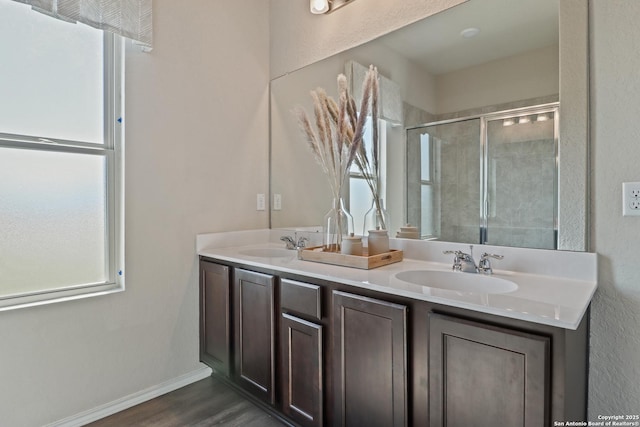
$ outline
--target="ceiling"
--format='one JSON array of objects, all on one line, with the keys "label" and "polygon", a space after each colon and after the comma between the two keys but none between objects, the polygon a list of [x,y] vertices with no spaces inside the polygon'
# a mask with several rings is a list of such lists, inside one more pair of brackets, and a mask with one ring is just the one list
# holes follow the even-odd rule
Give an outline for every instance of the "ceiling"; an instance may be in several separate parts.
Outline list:
[{"label": "ceiling", "polygon": [[[470,0],[464,3],[387,35],[379,39],[387,46],[420,64],[434,76],[469,67],[558,43],[558,0]],[[472,27],[480,29],[480,33],[472,38],[463,38],[460,31]]]}]

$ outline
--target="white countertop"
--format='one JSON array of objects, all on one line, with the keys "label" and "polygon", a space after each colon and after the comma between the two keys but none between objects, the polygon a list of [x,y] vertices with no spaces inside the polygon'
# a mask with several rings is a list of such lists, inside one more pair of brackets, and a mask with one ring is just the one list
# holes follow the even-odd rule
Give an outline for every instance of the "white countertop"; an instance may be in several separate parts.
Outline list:
[{"label": "white countertop", "polygon": [[[496,268],[498,262],[494,263],[494,277],[508,280],[517,284],[518,288],[512,292],[495,294],[463,292],[422,286],[403,281],[395,277],[397,273],[410,270],[426,270],[451,271],[451,263],[424,259],[412,259],[410,255],[421,254],[409,248],[405,248],[405,259],[401,262],[369,270],[364,270],[299,260],[296,251],[292,250],[289,257],[263,257],[246,255],[247,249],[284,248],[283,242],[274,243],[274,232],[270,230],[253,232],[219,233],[198,236],[197,249],[198,255],[231,262],[330,281],[390,294],[517,319],[573,330],[577,328],[597,288],[596,254],[518,249],[515,254],[513,248],[500,248],[510,256],[533,256],[537,262],[544,262],[544,256],[552,257],[557,264],[558,258],[566,257],[566,270],[576,274],[550,275],[519,271],[507,271]],[[392,247],[401,247],[407,241],[392,239]],[[428,246],[431,242],[409,242],[413,245]],[[435,249],[440,250],[442,241]]]}]

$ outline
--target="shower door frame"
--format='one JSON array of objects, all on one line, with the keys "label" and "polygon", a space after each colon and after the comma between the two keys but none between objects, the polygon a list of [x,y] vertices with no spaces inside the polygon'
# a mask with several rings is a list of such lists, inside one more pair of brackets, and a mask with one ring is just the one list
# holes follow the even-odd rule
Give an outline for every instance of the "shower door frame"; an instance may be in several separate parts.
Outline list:
[{"label": "shower door frame", "polygon": [[554,159],[555,163],[554,168],[553,187],[554,191],[553,198],[553,249],[558,249],[558,168],[559,126],[559,102],[550,103],[501,111],[480,116],[481,139],[480,137],[481,149],[480,168],[481,182],[480,195],[481,193],[480,208],[480,244],[487,244],[488,239],[489,213],[490,208],[489,191],[489,164],[488,166],[489,159],[488,122],[502,120],[509,118],[516,119],[523,116],[528,116],[536,114],[553,113],[554,127],[553,131],[554,151]]},{"label": "shower door frame", "polygon": [[[554,190],[553,201],[553,231],[554,237],[553,250],[558,248],[558,218],[559,192],[558,188],[559,152],[559,122],[560,118],[559,107],[559,102],[554,102],[498,111],[489,113],[479,114],[432,122],[405,128],[405,139],[408,131],[429,127],[473,120],[480,120],[480,175],[479,226],[479,244],[487,244],[488,234],[489,208],[488,187],[488,145],[487,122],[510,118],[516,118],[535,114],[554,113],[554,119],[554,157],[555,161],[553,186]],[[406,209],[408,216],[408,185],[406,189],[407,194]],[[407,167],[405,163],[405,171]]]}]

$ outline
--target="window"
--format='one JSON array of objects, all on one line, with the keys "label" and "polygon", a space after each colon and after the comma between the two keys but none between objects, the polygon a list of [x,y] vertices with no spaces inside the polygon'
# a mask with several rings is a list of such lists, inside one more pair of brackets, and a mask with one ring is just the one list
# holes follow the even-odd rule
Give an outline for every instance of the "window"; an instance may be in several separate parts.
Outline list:
[{"label": "window", "polygon": [[433,148],[429,133],[420,134],[420,196],[421,203],[420,232],[421,238],[433,238],[436,234],[435,229],[434,206],[434,183],[433,174],[434,170],[433,165]]},{"label": "window", "polygon": [[[362,172],[354,162],[350,167],[349,176],[349,211],[354,220],[354,231],[356,235],[366,235],[367,230],[364,230],[364,218],[366,214],[372,206],[373,198],[370,188]],[[379,167],[377,180],[379,184],[385,181],[384,173],[386,166],[386,127],[388,122],[382,119],[378,119],[378,147]],[[369,115],[364,125],[363,142],[368,157],[371,161],[373,157],[372,119]],[[384,200],[384,189],[381,185],[379,192]]]},{"label": "window", "polygon": [[0,310],[123,290],[122,131],[120,121],[122,98],[122,45],[119,37],[84,25],[60,21],[34,11],[29,6],[12,1],[0,0],[0,100],[0,215]]}]

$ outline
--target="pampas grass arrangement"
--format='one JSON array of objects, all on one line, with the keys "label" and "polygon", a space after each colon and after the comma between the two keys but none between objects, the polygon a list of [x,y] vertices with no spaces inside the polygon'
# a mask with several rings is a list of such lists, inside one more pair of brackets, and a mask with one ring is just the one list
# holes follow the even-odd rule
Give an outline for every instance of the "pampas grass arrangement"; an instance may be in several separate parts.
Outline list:
[{"label": "pampas grass arrangement", "polygon": [[[343,185],[348,179],[350,166],[354,161],[365,177],[375,199],[377,198],[378,180],[378,164],[377,147],[378,131],[377,127],[378,111],[378,75],[376,67],[370,66],[363,83],[363,94],[358,115],[355,101],[349,93],[346,76],[342,73],[337,77],[338,91],[338,102],[327,95],[324,89],[318,88],[310,92],[313,101],[315,118],[314,125],[304,109],[298,106],[294,111],[304,136],[316,160],[326,174],[334,199],[340,200]],[[369,110],[374,124],[373,129],[374,153],[373,158],[369,161],[363,141],[364,129]],[[339,249],[341,237],[349,232],[345,224],[338,224],[339,230],[335,249]]]}]

